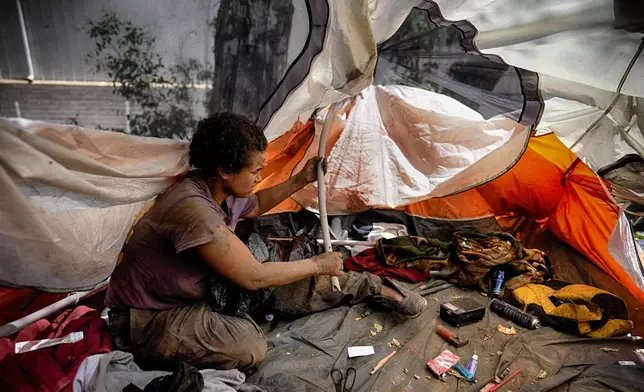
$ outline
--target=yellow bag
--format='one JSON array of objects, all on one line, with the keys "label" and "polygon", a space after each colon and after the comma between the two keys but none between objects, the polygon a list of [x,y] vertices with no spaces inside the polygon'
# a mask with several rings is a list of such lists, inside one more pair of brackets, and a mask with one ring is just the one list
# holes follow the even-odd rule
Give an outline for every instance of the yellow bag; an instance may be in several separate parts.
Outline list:
[{"label": "yellow bag", "polygon": [[594,287],[581,284],[571,284],[559,281],[550,281],[547,285],[531,284],[515,289],[512,293],[515,300],[524,306],[524,311],[535,315],[545,324],[559,330],[587,337],[597,338],[623,335],[633,330],[633,322],[628,319],[628,313],[626,305],[622,299],[606,291]]}]

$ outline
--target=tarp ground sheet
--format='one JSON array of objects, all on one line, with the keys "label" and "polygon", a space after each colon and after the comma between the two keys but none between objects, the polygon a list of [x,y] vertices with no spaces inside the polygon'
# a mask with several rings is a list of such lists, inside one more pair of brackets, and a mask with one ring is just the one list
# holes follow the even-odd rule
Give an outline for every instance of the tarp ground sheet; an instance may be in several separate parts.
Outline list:
[{"label": "tarp ground sheet", "polygon": [[[614,364],[619,360],[630,360],[638,362],[633,350],[644,347],[644,343],[627,338],[582,339],[547,328],[531,331],[523,328],[488,311],[483,321],[458,328],[447,327],[457,332],[461,339],[469,339],[469,343],[461,348],[455,349],[435,333],[435,326],[445,324],[439,317],[439,305],[461,296],[469,296],[486,305],[489,299],[473,291],[454,287],[426,296],[429,305],[417,319],[404,319],[375,305],[364,303],[353,306],[341,306],[292,321],[275,320],[271,325],[265,325],[269,350],[266,359],[249,378],[250,382],[272,391],[335,391],[330,374],[333,367],[345,372],[348,367],[353,367],[358,371],[353,391],[418,391],[425,390],[444,391],[467,390],[471,384],[448,375],[443,383],[433,376],[425,364],[447,348],[466,361],[476,352],[479,356],[478,381],[486,380],[507,367],[512,371],[520,368],[522,373],[502,389],[516,391],[523,387],[535,387],[552,378],[538,381],[537,376],[543,369],[550,376],[554,375],[564,366],[581,364]],[[375,355],[348,359],[347,346],[374,345]],[[394,349],[399,351],[375,375],[368,374],[374,366]],[[518,335],[505,335],[497,331],[499,323],[507,326],[514,325]],[[623,369],[622,379],[642,371],[643,365]],[[387,345],[394,337],[403,346],[399,349]],[[618,352],[604,352],[602,347],[617,348]],[[574,372],[584,370],[576,365]],[[617,388],[613,390],[639,390]],[[367,311],[371,314],[361,317]],[[538,391],[551,389],[530,389]]]},{"label": "tarp ground sheet", "polygon": [[[274,321],[264,325],[269,348],[265,361],[250,374],[249,382],[273,391],[335,391],[330,372],[334,367],[344,372],[350,366],[356,368],[357,376],[353,391],[437,391],[476,390],[468,383],[448,375],[443,383],[429,372],[426,363],[447,348],[466,361],[475,353],[479,355],[478,381],[482,383],[507,367],[511,370],[521,369],[522,373],[504,387],[503,391],[536,388],[547,382],[555,389],[530,389],[536,391],[556,390],[558,384],[566,388],[588,379],[585,375],[604,372],[599,366],[611,366],[619,360],[637,360],[632,349],[643,347],[644,343],[618,338],[597,340],[583,339],[547,328],[530,331],[487,311],[484,320],[461,328],[448,327],[457,333],[461,339],[469,339],[469,344],[458,349],[452,347],[435,333],[435,326],[446,323],[439,318],[439,305],[461,296],[468,296],[486,305],[490,299],[470,290],[454,287],[426,296],[429,305],[418,318],[407,320],[376,305],[362,303],[351,307],[347,305],[296,319],[276,315]],[[350,230],[352,223],[358,226],[375,222],[401,223],[407,227],[410,234],[449,240],[452,231],[466,228],[487,231],[521,231],[522,238],[550,254],[555,278],[598,286],[621,296],[633,306],[633,299],[615,282],[611,280],[594,265],[552,236],[507,222],[500,227],[494,217],[464,221],[451,221],[420,218],[397,211],[372,210],[355,216],[341,217],[343,229]],[[244,238],[252,231],[267,237],[291,237],[302,232],[314,234],[319,220],[309,212],[277,214],[240,223],[237,234]],[[644,390],[636,380],[642,369],[642,365],[619,368],[620,380],[636,379],[628,388],[614,387],[615,391]],[[348,359],[347,347],[373,344],[376,355]],[[368,375],[373,367],[394,349],[398,351],[375,375]],[[499,324],[516,327],[518,335],[509,336],[497,331]],[[387,345],[394,337],[403,346],[399,349]],[[561,367],[578,364],[585,360],[594,366]],[[617,352],[602,352],[601,347],[618,348]],[[630,316],[636,320],[636,331],[641,317],[637,314]],[[538,381],[537,376],[543,370],[548,376]],[[554,378],[560,370],[568,376]],[[445,282],[435,280],[433,284],[439,285]],[[600,381],[610,383],[610,377]],[[572,377],[583,372],[583,377]]]}]

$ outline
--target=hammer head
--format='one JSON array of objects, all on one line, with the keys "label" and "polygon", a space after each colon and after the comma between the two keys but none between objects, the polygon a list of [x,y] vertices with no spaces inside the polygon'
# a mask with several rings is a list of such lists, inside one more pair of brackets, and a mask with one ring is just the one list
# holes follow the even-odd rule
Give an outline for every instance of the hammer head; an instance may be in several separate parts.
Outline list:
[{"label": "hammer head", "polygon": [[463,340],[459,339],[457,335],[451,331],[444,327],[440,325],[436,327],[436,333],[451,344],[453,346],[457,348],[461,347],[467,344],[469,340]]},{"label": "hammer head", "polygon": [[462,347],[468,344],[469,340],[465,339],[466,340],[462,340],[456,336],[453,337],[453,338],[449,340],[449,343],[455,347],[458,348]]}]

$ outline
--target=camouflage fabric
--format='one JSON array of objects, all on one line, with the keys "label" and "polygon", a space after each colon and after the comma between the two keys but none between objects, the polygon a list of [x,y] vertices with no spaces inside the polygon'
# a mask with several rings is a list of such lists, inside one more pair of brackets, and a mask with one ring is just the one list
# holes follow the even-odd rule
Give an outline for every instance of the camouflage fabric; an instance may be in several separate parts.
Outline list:
[{"label": "camouflage fabric", "polygon": [[[458,277],[460,285],[471,286],[481,283],[491,269],[503,265],[506,272],[506,282],[504,287],[510,290],[531,283],[541,283],[549,273],[545,261],[543,253],[536,249],[524,249],[521,243],[511,235],[506,233],[491,233],[455,232],[453,236],[453,242],[456,255],[458,259],[463,265]],[[482,288],[487,292],[487,287],[483,281]]]},{"label": "camouflage fabric", "polygon": [[422,272],[430,270],[437,270],[449,264],[449,260],[452,247],[450,243],[441,241],[437,239],[411,236],[404,236],[388,239],[379,239],[376,246],[378,254],[385,265],[392,266],[403,266],[409,268],[414,268]]}]

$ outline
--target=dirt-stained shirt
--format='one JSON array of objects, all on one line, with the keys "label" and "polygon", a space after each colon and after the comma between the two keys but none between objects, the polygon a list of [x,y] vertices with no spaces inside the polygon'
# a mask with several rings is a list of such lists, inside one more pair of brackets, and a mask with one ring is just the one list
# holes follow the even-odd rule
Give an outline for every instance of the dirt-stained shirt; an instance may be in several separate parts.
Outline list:
[{"label": "dirt-stained shirt", "polygon": [[204,298],[208,289],[209,277],[213,272],[199,256],[194,248],[212,241],[216,228],[225,225],[234,231],[238,220],[250,214],[257,205],[257,197],[243,198],[228,197],[223,208],[214,199],[206,182],[194,175],[189,174],[157,198],[155,203],[133,227],[133,234],[123,249],[123,260],[115,269],[107,292],[105,302],[108,307],[116,309],[132,308],[154,310],[164,310],[192,303]]}]

